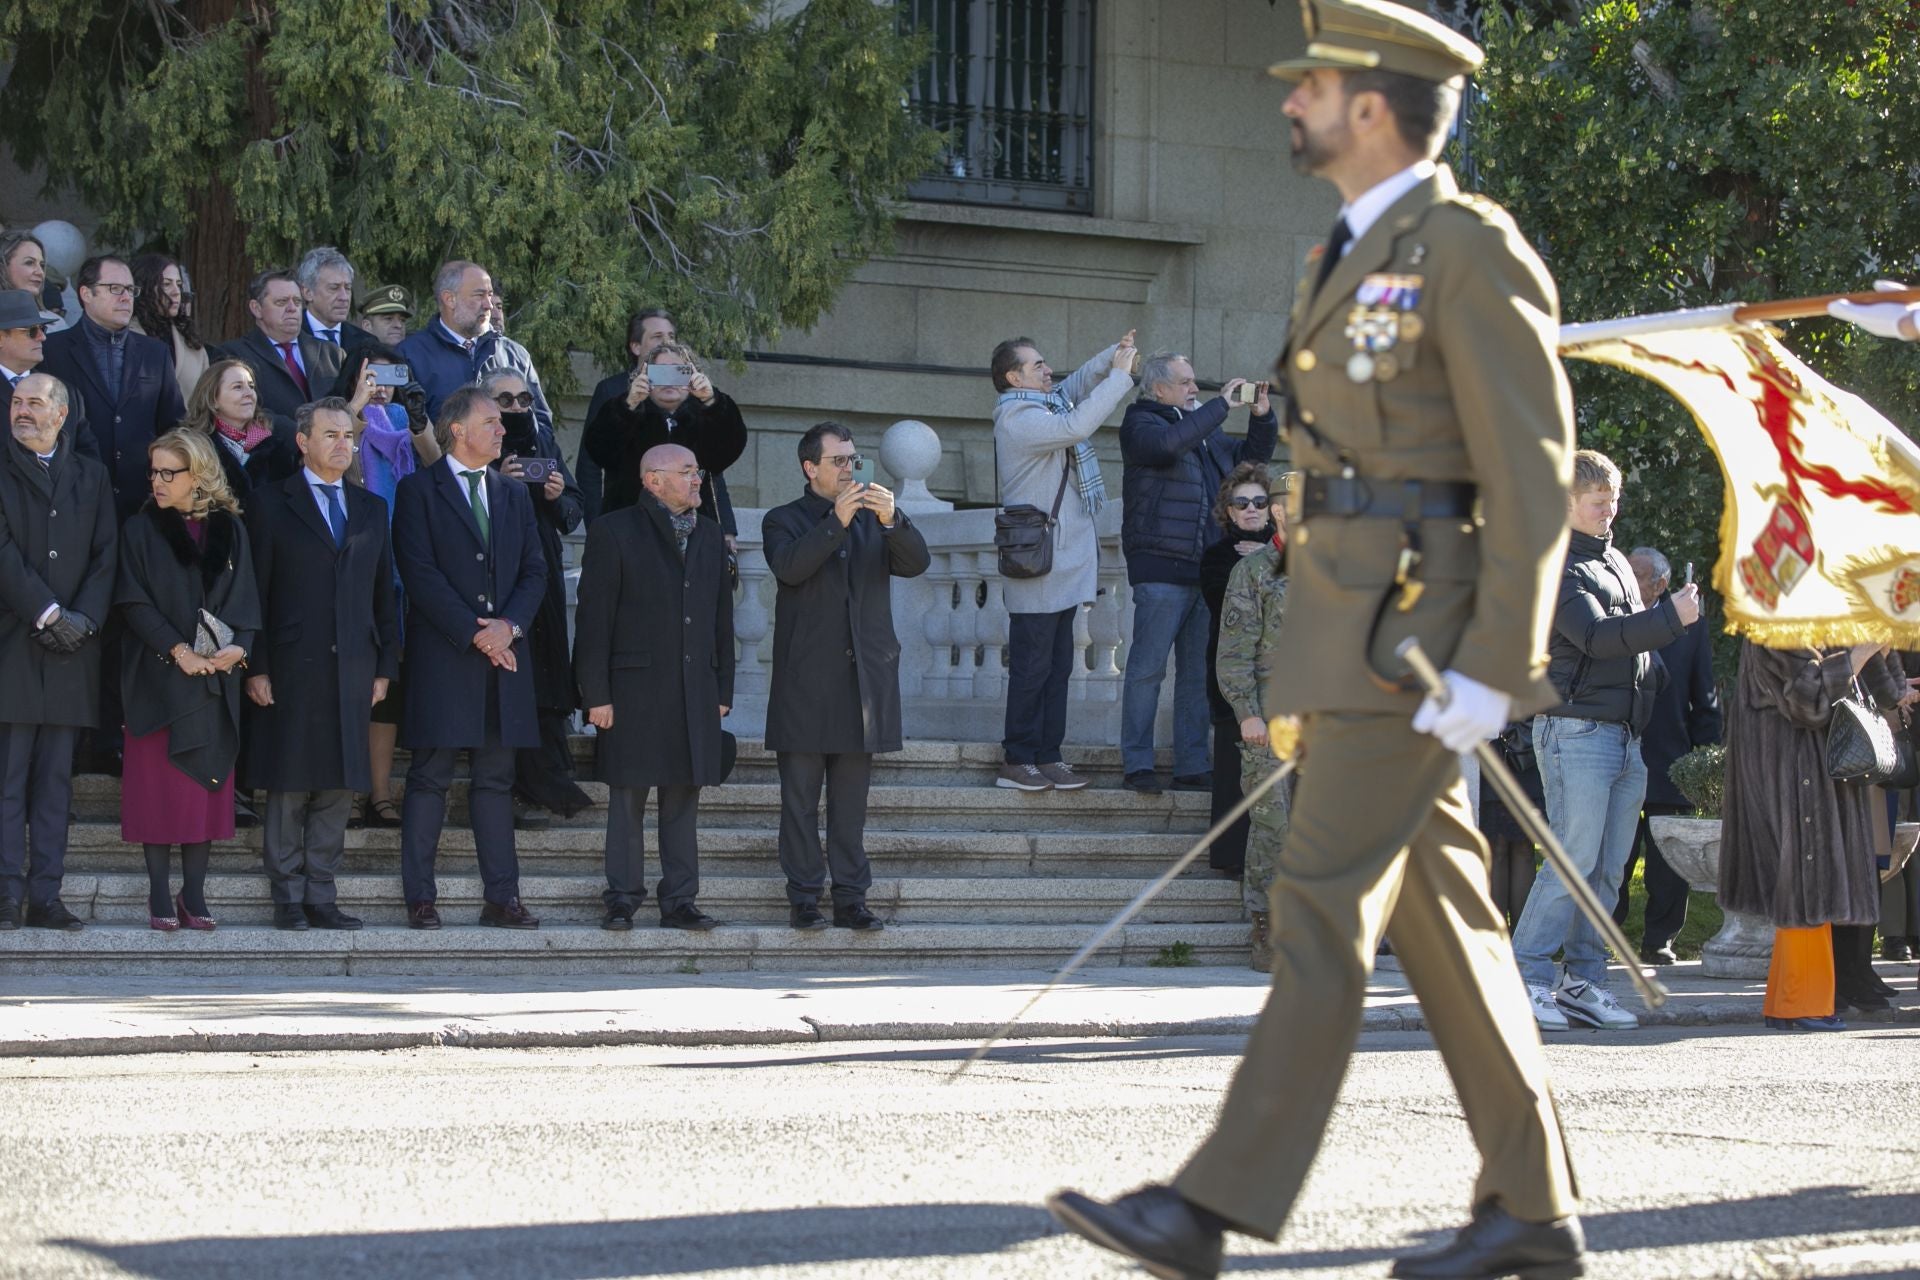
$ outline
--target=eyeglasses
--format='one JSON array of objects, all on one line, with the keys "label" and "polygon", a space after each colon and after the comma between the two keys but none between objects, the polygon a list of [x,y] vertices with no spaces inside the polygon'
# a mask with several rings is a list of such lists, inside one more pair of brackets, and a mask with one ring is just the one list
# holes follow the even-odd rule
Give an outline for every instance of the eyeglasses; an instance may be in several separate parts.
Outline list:
[{"label": "eyeglasses", "polygon": [[1266,510],[1270,504],[1268,496],[1252,496],[1250,497],[1235,497],[1228,499],[1228,505],[1237,510]]},{"label": "eyeglasses", "polygon": [[866,460],[864,455],[854,454],[831,456],[823,456],[822,463],[833,466],[841,470],[851,470]]},{"label": "eyeglasses", "polygon": [[34,339],[44,338],[47,331],[45,325],[34,325],[21,327],[8,331],[24,333]]},{"label": "eyeglasses", "polygon": [[148,474],[150,479],[157,478],[164,483],[172,483],[178,476],[189,473],[189,468],[150,468]]},{"label": "eyeglasses", "polygon": [[100,284],[91,287],[103,291],[115,298],[137,298],[141,291],[137,286],[121,284]]},{"label": "eyeglasses", "polygon": [[676,469],[658,468],[648,469],[647,474],[664,474],[678,476],[682,478],[697,478],[701,473],[700,468],[695,466]]},{"label": "eyeglasses", "polygon": [[496,404],[503,409],[512,409],[517,408],[524,409],[531,408],[534,402],[531,391],[517,393],[498,393],[493,398]]}]

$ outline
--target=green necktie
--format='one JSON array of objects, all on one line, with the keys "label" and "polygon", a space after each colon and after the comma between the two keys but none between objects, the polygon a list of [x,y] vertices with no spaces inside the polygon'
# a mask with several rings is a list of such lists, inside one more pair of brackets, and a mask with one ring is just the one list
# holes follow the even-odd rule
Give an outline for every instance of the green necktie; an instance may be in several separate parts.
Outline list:
[{"label": "green necktie", "polygon": [[471,470],[462,473],[468,488],[471,507],[483,542],[490,542],[490,521],[487,509],[480,493],[480,487],[485,475],[485,471]]}]

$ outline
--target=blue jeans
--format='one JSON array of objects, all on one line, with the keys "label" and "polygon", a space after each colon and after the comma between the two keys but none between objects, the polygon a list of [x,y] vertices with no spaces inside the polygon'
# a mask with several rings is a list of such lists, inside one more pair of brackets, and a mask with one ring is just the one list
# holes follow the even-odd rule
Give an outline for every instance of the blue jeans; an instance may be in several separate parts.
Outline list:
[{"label": "blue jeans", "polygon": [[1208,768],[1210,718],[1206,688],[1206,654],[1210,613],[1198,587],[1163,583],[1139,583],[1132,588],[1134,613],[1132,638],[1126,662],[1121,727],[1123,770],[1127,774],[1154,770],[1154,722],[1169,654],[1175,658],[1174,726],[1174,775],[1204,774]]},{"label": "blue jeans", "polygon": [[[1634,838],[1647,784],[1640,741],[1625,724],[1543,715],[1534,718],[1533,737],[1552,830],[1603,906],[1610,909],[1618,897],[1619,885]],[[1531,987],[1554,986],[1553,954],[1562,948],[1569,976],[1606,987],[1606,951],[1599,934],[1580,912],[1550,863],[1541,869],[1513,932],[1513,948],[1523,979]]]}]

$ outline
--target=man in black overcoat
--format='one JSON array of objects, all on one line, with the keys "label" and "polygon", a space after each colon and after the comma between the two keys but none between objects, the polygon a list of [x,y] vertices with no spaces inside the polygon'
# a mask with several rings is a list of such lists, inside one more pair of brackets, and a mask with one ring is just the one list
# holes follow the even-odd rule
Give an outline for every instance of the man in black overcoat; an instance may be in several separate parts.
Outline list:
[{"label": "man in black overcoat", "polygon": [[362,922],[337,906],[335,880],[343,869],[345,834],[355,793],[371,789],[369,727],[372,705],[383,700],[398,669],[399,648],[389,528],[385,500],[343,479],[353,459],[356,422],[347,401],[331,396],[297,410],[295,444],[305,465],[293,477],[256,491],[247,516],[264,621],[262,641],[252,651],[246,692],[258,710],[251,721],[251,780],[268,793],[264,824],[263,856],[274,902],[274,924],[279,930],[358,929]]},{"label": "man in black overcoat", "polygon": [[645,492],[637,504],[605,514],[589,528],[575,611],[575,674],[590,721],[599,732],[598,774],[610,787],[606,851],[605,929],[630,930],[634,911],[645,901],[643,819],[648,789],[658,788],[661,877],[657,891],[661,927],[703,931],[718,924],[694,904],[699,888],[696,827],[699,788],[724,781],[721,720],[731,707],[734,672],[732,603],[721,530],[699,514],[700,464],[690,449],[671,444],[654,446],[638,461]]},{"label": "man in black overcoat", "polygon": [[273,268],[257,274],[249,284],[249,310],[256,323],[247,333],[223,345],[219,356],[242,360],[253,370],[260,407],[269,416],[291,423],[300,405],[322,397],[333,385],[346,359],[341,347],[317,336],[305,325],[305,306],[301,288],[292,272]]},{"label": "man in black overcoat", "polygon": [[[766,746],[777,753],[781,792],[779,858],[787,883],[792,928],[809,931],[827,926],[817,903],[831,871],[834,927],[877,931],[883,924],[865,905],[872,874],[862,840],[873,753],[900,750],[902,733],[898,669],[899,646],[892,624],[890,579],[918,577],[931,563],[926,543],[884,487],[852,478],[857,456],[850,430],[831,420],[811,428],[801,439],[798,458],[808,489],[799,499],[768,512],[763,521],[764,554],[778,584]],[[819,836],[819,805],[823,779],[827,793],[828,835],[824,857]]]},{"label": "man in black overcoat", "polygon": [[73,437],[64,431],[70,392],[53,376],[36,373],[21,378],[10,394],[11,435],[0,459],[0,691],[0,915],[0,931],[19,928],[23,908],[27,925],[74,931],[82,922],[59,900],[68,830],[74,748],[80,729],[93,725],[99,712],[102,666],[99,628],[112,602],[119,532],[110,482],[102,464],[77,452]]},{"label": "man in black overcoat", "polygon": [[517,748],[536,746],[539,736],[526,636],[545,591],[546,569],[527,486],[490,468],[505,436],[499,407],[475,385],[451,391],[441,405],[438,431],[447,457],[402,479],[396,490],[392,541],[406,599],[403,720],[399,743],[412,751],[402,808],[402,877],[411,928],[439,929],[433,868],[456,757],[468,749],[471,779],[470,818],[486,897],[479,922],[495,927],[536,928],[539,921],[520,904],[511,797]]}]

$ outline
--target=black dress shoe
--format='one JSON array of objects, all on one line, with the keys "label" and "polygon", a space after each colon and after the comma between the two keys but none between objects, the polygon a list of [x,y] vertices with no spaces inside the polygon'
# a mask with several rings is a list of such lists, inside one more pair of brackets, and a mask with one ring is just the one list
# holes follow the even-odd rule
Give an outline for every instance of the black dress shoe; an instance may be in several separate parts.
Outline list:
[{"label": "black dress shoe", "polygon": [[348,915],[341,911],[336,904],[305,905],[304,913],[311,926],[318,929],[342,931],[356,931],[363,928],[363,921],[359,918]]},{"label": "black dress shoe", "polygon": [[529,930],[538,928],[539,920],[523,907],[517,897],[500,904],[488,902],[483,905],[479,919],[481,925],[490,927]]},{"label": "black dress shoe", "polygon": [[790,905],[790,928],[800,931],[817,931],[829,928],[829,922],[815,904]]},{"label": "black dress shoe", "polygon": [[1399,1259],[1389,1274],[1402,1280],[1475,1280],[1514,1276],[1530,1280],[1567,1280],[1584,1275],[1584,1235],[1577,1218],[1571,1216],[1548,1223],[1525,1222],[1510,1215],[1491,1199],[1477,1207],[1472,1221],[1444,1248],[1425,1254]]},{"label": "black dress shoe", "polygon": [[84,921],[67,908],[58,898],[43,906],[28,905],[25,914],[25,923],[28,927],[64,931],[80,931],[84,926]]},{"label": "black dress shoe", "polygon": [[307,931],[311,926],[304,908],[297,904],[275,905],[273,924],[278,931]]},{"label": "black dress shoe", "polygon": [[860,931],[880,931],[884,929],[884,923],[862,903],[848,906],[835,905],[832,921],[832,927]]},{"label": "black dress shoe", "polygon": [[1172,790],[1179,792],[1211,792],[1213,783],[1212,773],[1207,772],[1195,774],[1177,775],[1172,779]]},{"label": "black dress shoe", "polygon": [[429,902],[408,903],[408,926],[413,929],[426,930],[437,930],[442,927],[441,920],[433,903]]},{"label": "black dress shoe", "polygon": [[21,927],[21,908],[19,903],[10,899],[0,899],[0,931],[15,931]]},{"label": "black dress shoe", "polygon": [[661,928],[674,928],[688,931],[705,932],[717,927],[720,922],[701,911],[690,901],[661,914],[660,923]]},{"label": "black dress shoe", "polygon": [[1122,782],[1123,788],[1140,794],[1151,795],[1161,794],[1163,790],[1155,773],[1150,770],[1142,770],[1126,774]]},{"label": "black dress shoe", "polygon": [[601,927],[606,931],[630,931],[633,926],[633,913],[631,909],[619,906],[609,906],[606,911]]},{"label": "black dress shoe", "polygon": [[1642,948],[1638,954],[1642,963],[1652,966],[1670,966],[1678,963],[1678,957],[1670,944],[1663,944],[1656,948]]},{"label": "black dress shoe", "polygon": [[1149,1185],[1105,1204],[1074,1191],[1059,1191],[1046,1201],[1048,1210],[1063,1226],[1096,1244],[1140,1262],[1151,1274],[1164,1280],[1212,1280],[1219,1275],[1223,1253],[1223,1232],[1217,1224],[1208,1222],[1201,1211],[1168,1186]]},{"label": "black dress shoe", "polygon": [[1906,939],[1899,937],[1882,938],[1881,949],[1881,959],[1890,962],[1905,962],[1912,958],[1911,948]]}]

